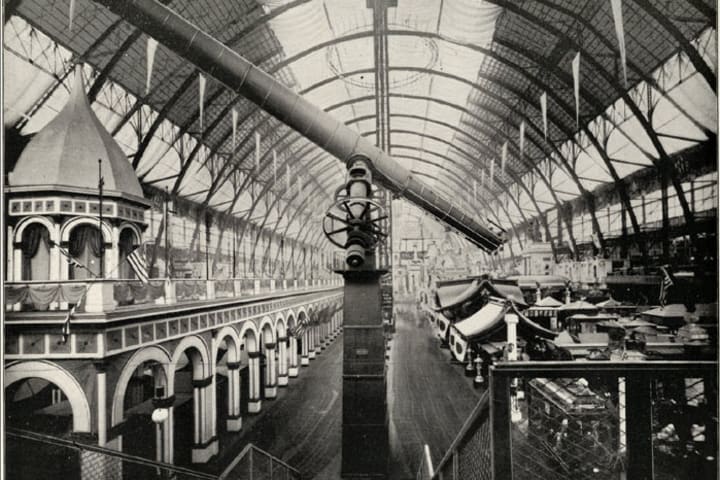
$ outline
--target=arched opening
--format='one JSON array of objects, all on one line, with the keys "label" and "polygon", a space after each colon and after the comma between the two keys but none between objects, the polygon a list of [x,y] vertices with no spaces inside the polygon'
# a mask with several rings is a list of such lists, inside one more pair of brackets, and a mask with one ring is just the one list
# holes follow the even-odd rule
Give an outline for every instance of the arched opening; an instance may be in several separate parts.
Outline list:
[{"label": "arched opening", "polygon": [[276,349],[277,365],[277,386],[282,387],[288,385],[288,354],[289,338],[288,338],[284,320],[281,318],[276,319],[275,336],[277,345]]},{"label": "arched opening", "polygon": [[304,311],[299,311],[296,330],[297,340],[297,352],[300,356],[300,360],[301,366],[305,366],[309,365],[309,330],[307,313]]},{"label": "arched opening", "polygon": [[298,377],[298,367],[299,347],[297,335],[297,325],[293,315],[289,314],[287,318],[287,332],[288,342],[287,346],[288,364],[288,373],[289,377]]},{"label": "arched opening", "polygon": [[241,430],[241,385],[240,378],[241,356],[241,347],[237,336],[232,328],[229,327],[220,331],[216,337],[215,368],[215,394],[216,428],[221,445],[227,433]]},{"label": "arched opening", "polygon": [[206,358],[196,345],[184,347],[181,345],[173,358],[175,399],[173,411],[174,421],[173,441],[174,449],[174,464],[184,466],[191,466],[194,461],[193,450],[202,445],[205,435],[206,407],[208,389],[205,380]]},{"label": "arched opening", "polygon": [[104,248],[103,244],[104,240],[100,231],[96,225],[82,224],[73,228],[69,236],[69,255],[78,262],[69,264],[68,278],[73,279],[90,279],[99,277],[101,273],[101,256],[103,261],[105,261],[103,255]]},{"label": "arched opening", "polygon": [[50,244],[49,233],[46,227],[39,223],[33,223],[23,230],[21,241],[22,263],[22,271],[21,276],[22,280],[50,280]]},{"label": "arched opening", "polygon": [[277,345],[273,326],[270,320],[266,318],[263,322],[261,333],[261,342],[260,346],[261,358],[260,366],[261,370],[261,377],[263,380],[263,390],[262,392],[263,398],[275,398],[277,395]]},{"label": "arched opening", "polygon": [[[164,439],[165,433],[162,426],[152,421],[152,414],[156,407],[155,402],[168,396],[168,382],[165,366],[155,359],[130,364],[126,367],[133,370],[127,382],[122,402],[123,417],[125,421],[122,432],[123,438],[122,449],[124,453],[158,461],[170,461],[170,452],[165,451],[168,443]],[[140,478],[147,470],[142,467],[128,462],[123,471],[123,478],[128,479]]]},{"label": "arched opening", "polygon": [[136,248],[138,241],[134,232],[129,228],[123,228],[120,233],[118,243],[118,278],[123,279],[135,279],[136,276],[127,259],[129,254]]},{"label": "arched opening", "polygon": [[[90,432],[90,410],[85,394],[73,376],[64,370],[49,362],[29,361],[13,364],[5,370],[5,424],[7,428],[27,430],[59,437],[68,437],[73,432]],[[80,478],[80,456],[68,455],[66,450],[54,448],[50,445],[23,441],[13,437],[6,437],[6,470],[7,478],[49,478],[49,474],[61,478]],[[27,454],[31,449],[32,455]]]},{"label": "arched opening", "polygon": [[241,370],[241,409],[242,413],[256,413],[260,411],[262,394],[260,368],[260,363],[259,338],[255,331],[249,326],[252,322],[247,322],[248,326],[241,332],[242,352],[241,360],[247,359],[247,367]]}]

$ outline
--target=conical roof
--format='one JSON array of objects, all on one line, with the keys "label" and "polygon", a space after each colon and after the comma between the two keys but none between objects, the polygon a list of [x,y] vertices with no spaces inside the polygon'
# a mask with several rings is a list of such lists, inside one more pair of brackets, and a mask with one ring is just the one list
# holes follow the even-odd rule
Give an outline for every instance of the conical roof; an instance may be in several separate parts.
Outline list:
[{"label": "conical roof", "polygon": [[104,180],[104,195],[110,197],[121,197],[147,205],[139,181],[126,155],[105,128],[92,110],[85,93],[81,67],[77,66],[74,76],[74,83],[68,101],[59,114],[34,136],[22,152],[9,179],[9,191],[59,191],[97,195],[98,189],[98,159],[102,159],[102,173]]}]

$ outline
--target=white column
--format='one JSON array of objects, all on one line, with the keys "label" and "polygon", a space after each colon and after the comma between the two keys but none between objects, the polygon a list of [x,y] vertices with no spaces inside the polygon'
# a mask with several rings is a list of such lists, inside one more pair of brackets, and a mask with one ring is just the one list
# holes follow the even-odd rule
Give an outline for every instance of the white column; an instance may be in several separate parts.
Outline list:
[{"label": "white column", "polygon": [[301,351],[301,366],[309,366],[309,344],[308,346],[309,338],[309,331],[306,329],[302,336]]},{"label": "white column", "polygon": [[260,365],[259,352],[249,352],[248,356],[249,358],[249,394],[248,409],[249,413],[258,413],[261,408],[260,388],[261,384],[260,377]]},{"label": "white column", "polygon": [[[506,345],[508,361],[515,361],[518,359],[517,344],[517,325],[519,321],[517,314],[505,314],[505,320],[507,327],[507,341]],[[519,406],[519,399],[517,393],[518,385],[518,381],[515,377],[511,382],[511,419],[513,422],[517,422],[521,420],[521,412]]]},{"label": "white column", "polygon": [[10,282],[14,281],[14,262],[15,264],[14,255],[14,228],[8,224],[6,235],[6,251],[7,271],[6,280]]},{"label": "white column", "polygon": [[293,378],[297,377],[299,373],[298,368],[297,338],[291,335],[289,350],[290,348],[289,359],[289,364],[288,375]]},{"label": "white column", "polygon": [[13,260],[12,281],[17,282],[22,281],[22,252],[21,248],[14,246],[13,249]]},{"label": "white column", "polygon": [[314,327],[315,342],[314,342],[316,354],[320,354],[322,349],[321,346],[322,340],[321,335],[321,331],[322,325],[319,324]]},{"label": "white column", "polygon": [[242,426],[240,388],[240,363],[229,363],[227,364],[228,380],[228,417],[226,421],[228,431],[231,432],[241,430]]},{"label": "white column", "polygon": [[107,278],[119,278],[119,263],[120,259],[119,250],[119,228],[114,224],[111,228],[111,247],[105,251],[106,261],[105,272]]},{"label": "white column", "polygon": [[165,461],[172,464],[174,461],[174,407],[172,406],[168,408],[168,418],[165,423],[165,429],[164,431],[166,435],[165,440],[166,450],[165,455],[166,459]]},{"label": "white column", "polygon": [[278,350],[278,377],[277,375],[278,386],[282,387],[288,385],[288,369],[287,346],[288,337],[278,337],[278,342],[277,346]]},{"label": "white column", "polygon": [[508,361],[516,361],[518,357],[517,354],[517,325],[519,320],[517,315],[509,313],[505,315],[505,320],[507,328],[507,341]]},{"label": "white column", "polygon": [[103,366],[99,366],[96,374],[97,398],[97,417],[98,445],[102,447],[106,445],[107,441],[107,413],[106,390],[106,373]]},{"label": "white column", "polygon": [[277,398],[277,366],[275,356],[275,349],[276,345],[273,343],[267,343],[265,351],[266,358],[265,379],[264,391],[266,400],[267,399]]},{"label": "white column", "polygon": [[214,414],[213,377],[209,377],[198,381],[193,381],[194,431],[194,444],[192,450],[192,463],[207,463],[218,451],[218,441],[215,433],[214,420],[215,416]]},{"label": "white column", "polygon": [[308,341],[308,357],[310,360],[314,359],[316,355],[315,346],[315,325],[307,328],[306,332]]}]

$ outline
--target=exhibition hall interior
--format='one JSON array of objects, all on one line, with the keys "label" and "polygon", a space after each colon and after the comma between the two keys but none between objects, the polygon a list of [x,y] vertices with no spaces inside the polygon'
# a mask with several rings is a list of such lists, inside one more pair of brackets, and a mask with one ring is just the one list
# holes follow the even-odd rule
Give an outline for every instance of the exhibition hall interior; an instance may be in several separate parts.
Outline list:
[{"label": "exhibition hall interior", "polygon": [[2,0],[3,472],[7,479],[360,480],[697,480],[718,478],[718,67],[716,0]]}]

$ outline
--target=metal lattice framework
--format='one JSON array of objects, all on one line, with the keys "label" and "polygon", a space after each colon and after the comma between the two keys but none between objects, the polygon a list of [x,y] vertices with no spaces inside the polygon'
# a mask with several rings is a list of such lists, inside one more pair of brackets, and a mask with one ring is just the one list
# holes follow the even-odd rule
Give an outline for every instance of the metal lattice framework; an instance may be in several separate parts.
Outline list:
[{"label": "metal lattice framework", "polygon": [[[595,209],[594,186],[613,181],[636,238],[641,239],[642,228],[623,177],[639,168],[655,168],[675,195],[692,236],[694,216],[670,156],[680,148],[668,139],[697,143],[715,140],[717,119],[700,118],[671,91],[680,83],[665,80],[674,61],[681,78],[693,76],[709,101],[716,101],[716,61],[712,54],[717,2],[705,0],[624,0],[623,8],[627,61],[627,86],[623,82],[610,1],[535,0],[531,1],[491,0],[480,6],[469,0],[447,0],[443,2],[420,1],[411,8],[401,5],[389,11],[389,84],[390,152],[448,197],[480,185],[480,196],[461,199],[465,206],[506,226],[523,246],[519,232],[537,217],[549,238],[553,237],[545,212],[552,207],[568,235],[571,251],[579,249],[564,201],[581,197],[600,243],[605,244]],[[161,45],[156,53],[150,91],[146,91],[146,44],[149,32],[143,32],[91,0],[77,0],[72,31],[68,27],[69,0],[26,0],[5,2],[5,26],[13,15],[24,19],[26,32],[15,32],[23,48],[12,51],[57,78],[37,88],[36,98],[15,121],[17,131],[32,130],[33,121],[56,95],[76,61],[91,65],[89,98],[115,113],[107,126],[130,153],[131,161],[143,182],[244,220],[242,236],[248,224],[256,224],[253,251],[261,244],[262,230],[285,236],[299,222],[294,238],[322,242],[305,218],[319,206],[328,204],[343,172],[338,161],[228,88],[208,77],[201,122],[198,91],[199,70]],[[282,1],[164,0],[165,4],[285,84],[366,135],[375,135],[376,102],[368,89],[376,68],[372,61],[372,13],[363,2]],[[680,139],[663,131],[667,120],[654,118],[660,103],[673,112],[672,120],[688,124],[699,133]],[[579,122],[576,126],[571,60],[579,51],[582,61]],[[38,58],[37,30],[72,53],[70,58],[51,59],[58,54],[46,45]],[[499,166],[500,148],[508,142],[507,168],[490,179],[490,160]],[[547,93],[547,141],[544,136],[539,96]],[[261,138],[260,168],[254,168],[255,134]],[[526,123],[524,152],[518,147],[519,122]],[[231,112],[238,114],[238,132],[233,145]],[[620,138],[629,153],[620,158],[616,144]],[[412,46],[425,50],[413,59]],[[299,172],[302,188],[295,188]]]}]

